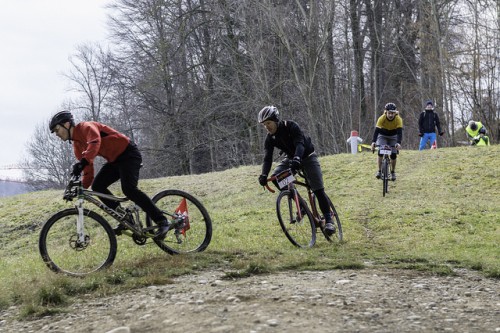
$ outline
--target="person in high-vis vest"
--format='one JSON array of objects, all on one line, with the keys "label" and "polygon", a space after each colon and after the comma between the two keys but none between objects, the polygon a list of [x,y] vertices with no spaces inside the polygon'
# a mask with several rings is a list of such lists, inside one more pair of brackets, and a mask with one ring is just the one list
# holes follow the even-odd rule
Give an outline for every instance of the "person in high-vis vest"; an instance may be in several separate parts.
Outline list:
[{"label": "person in high-vis vest", "polygon": [[490,145],[490,141],[488,136],[486,134],[486,130],[483,126],[479,131],[478,133],[479,133],[473,140],[473,145],[482,146],[488,146]]},{"label": "person in high-vis vest", "polygon": [[[465,130],[468,139],[471,145],[474,145],[478,142],[475,142],[475,138],[479,135],[479,131],[484,127],[482,123],[478,121],[474,121],[473,120],[469,121],[468,125]],[[486,133],[487,132],[483,133],[486,134]]]}]

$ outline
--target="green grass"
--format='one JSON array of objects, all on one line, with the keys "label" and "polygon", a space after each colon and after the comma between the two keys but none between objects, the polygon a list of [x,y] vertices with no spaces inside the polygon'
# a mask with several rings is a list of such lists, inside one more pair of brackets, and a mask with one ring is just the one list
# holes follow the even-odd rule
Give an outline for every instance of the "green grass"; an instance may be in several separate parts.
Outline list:
[{"label": "green grass", "polygon": [[213,268],[224,270],[228,279],[285,270],[361,269],[380,266],[420,270],[439,275],[453,275],[453,268],[473,269],[488,277],[500,278],[500,189],[499,145],[489,147],[464,147],[422,151],[402,151],[398,159],[398,181],[389,183],[389,194],[383,199],[381,182],[374,177],[376,157],[370,153],[333,155],[321,158],[327,192],[336,206],[342,221],[345,241],[341,244],[330,245],[319,234],[315,248],[305,250],[294,248],[282,232],[276,219],[275,206],[276,195],[263,190],[257,183],[260,166],[247,166],[210,174],[142,180],[140,186],[146,193],[153,194],[164,188],[175,188],[184,190],[199,198],[208,210],[213,220],[213,239],[206,252],[185,256],[170,256],[151,243],[141,247],[134,244],[129,237],[119,237],[117,258],[111,269],[83,278],[73,278],[53,273],[44,266],[38,252],[38,235],[41,225],[53,213],[71,205],[62,201],[62,191],[44,191],[0,199],[0,309],[15,304],[22,306],[24,316],[37,316],[60,312],[76,298],[101,296],[150,285],[171,283],[173,277]]}]

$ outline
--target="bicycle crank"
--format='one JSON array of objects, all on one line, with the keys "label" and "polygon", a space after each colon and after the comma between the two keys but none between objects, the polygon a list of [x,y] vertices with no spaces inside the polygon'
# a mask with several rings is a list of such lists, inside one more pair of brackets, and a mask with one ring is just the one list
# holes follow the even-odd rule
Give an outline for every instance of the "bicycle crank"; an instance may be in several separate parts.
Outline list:
[{"label": "bicycle crank", "polygon": [[138,245],[145,245],[147,240],[147,238],[143,236],[140,236],[136,234],[133,234],[132,237],[133,241]]}]

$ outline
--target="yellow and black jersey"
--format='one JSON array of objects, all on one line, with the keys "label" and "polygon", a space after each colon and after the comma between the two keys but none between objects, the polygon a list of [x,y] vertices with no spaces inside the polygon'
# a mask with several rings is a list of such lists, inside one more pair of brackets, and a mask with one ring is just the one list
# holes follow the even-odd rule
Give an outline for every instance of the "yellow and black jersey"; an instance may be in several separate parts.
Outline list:
[{"label": "yellow and black jersey", "polygon": [[373,138],[372,142],[376,142],[379,134],[386,136],[392,136],[397,135],[397,141],[400,145],[402,138],[403,122],[402,118],[398,114],[391,120],[388,119],[385,112],[378,118]]}]

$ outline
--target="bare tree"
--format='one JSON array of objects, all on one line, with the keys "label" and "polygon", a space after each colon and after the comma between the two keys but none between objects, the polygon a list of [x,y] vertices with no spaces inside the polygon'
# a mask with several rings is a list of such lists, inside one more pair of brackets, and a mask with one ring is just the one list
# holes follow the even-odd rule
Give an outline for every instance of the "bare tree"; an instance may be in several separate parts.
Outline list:
[{"label": "bare tree", "polygon": [[112,58],[110,51],[105,51],[100,44],[84,44],[77,47],[76,53],[69,58],[71,68],[65,76],[69,79],[72,88],[71,91],[77,95],[72,102],[73,108],[82,111],[81,115],[83,119],[100,121],[104,111],[105,101],[112,87],[114,74],[113,67],[111,62]]},{"label": "bare tree", "polygon": [[483,121],[489,130],[492,141],[496,141],[500,132],[500,88],[499,67],[500,27],[498,18],[500,5],[494,0],[469,1],[465,0],[399,0],[395,1],[369,0],[116,0],[110,4],[109,27],[113,49],[105,50],[98,44],[81,45],[70,59],[71,70],[67,75],[72,87],[70,110],[84,110],[76,114],[83,119],[102,120],[125,133],[138,143],[144,158],[144,176],[155,177],[205,172],[260,162],[264,132],[255,121],[258,110],[268,103],[280,107],[283,118],[296,120],[311,135],[320,155],[346,151],[345,141],[351,129],[359,129],[361,137],[370,138],[376,119],[387,101],[395,102],[402,111],[405,125],[404,144],[409,148],[418,146],[417,121],[424,99],[434,99],[450,134],[449,146],[461,142],[462,128],[471,118]]},{"label": "bare tree", "polygon": [[32,137],[28,142],[26,147],[28,155],[21,164],[23,168],[23,175],[29,185],[35,190],[51,188],[61,188],[65,186],[69,180],[72,165],[75,161],[72,146],[66,142],[62,141],[48,130],[48,120],[47,123],[36,127],[35,131]]}]

